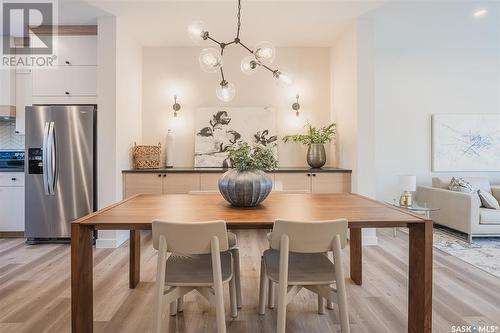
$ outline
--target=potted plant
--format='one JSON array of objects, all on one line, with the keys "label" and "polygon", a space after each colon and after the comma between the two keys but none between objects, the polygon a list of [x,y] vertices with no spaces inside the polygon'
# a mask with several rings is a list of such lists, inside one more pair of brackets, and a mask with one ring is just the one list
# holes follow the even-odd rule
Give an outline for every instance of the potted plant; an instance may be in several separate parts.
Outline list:
[{"label": "potted plant", "polygon": [[336,130],[336,124],[334,123],[318,128],[314,127],[309,122],[304,126],[308,129],[306,134],[288,135],[282,138],[285,143],[290,141],[303,144],[308,145],[307,158],[307,163],[313,168],[321,168],[326,162],[326,154],[324,144],[335,138]]},{"label": "potted plant", "polygon": [[228,148],[228,153],[232,168],[235,168],[224,173],[219,180],[218,184],[220,192],[226,201],[237,207],[251,207],[256,206],[262,202],[269,194],[272,188],[272,179],[263,171],[268,171],[277,168],[278,164],[273,145],[265,145],[257,144],[252,146],[245,142],[241,142]]}]

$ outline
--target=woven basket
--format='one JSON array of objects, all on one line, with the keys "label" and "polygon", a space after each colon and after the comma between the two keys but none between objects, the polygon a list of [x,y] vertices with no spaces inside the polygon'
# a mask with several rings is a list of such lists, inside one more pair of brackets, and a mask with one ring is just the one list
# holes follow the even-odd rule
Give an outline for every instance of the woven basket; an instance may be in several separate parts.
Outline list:
[{"label": "woven basket", "polygon": [[160,166],[161,144],[155,145],[138,145],[134,143],[134,147],[132,149],[132,153],[134,165],[134,168],[138,169],[159,168]]}]

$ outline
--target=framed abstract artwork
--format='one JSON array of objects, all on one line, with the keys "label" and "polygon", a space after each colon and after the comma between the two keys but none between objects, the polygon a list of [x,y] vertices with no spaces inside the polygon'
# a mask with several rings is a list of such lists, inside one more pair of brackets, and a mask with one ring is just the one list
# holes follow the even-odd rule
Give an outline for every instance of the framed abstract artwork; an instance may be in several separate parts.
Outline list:
[{"label": "framed abstract artwork", "polygon": [[437,114],[432,116],[432,171],[438,172],[469,171],[500,171],[500,114]]},{"label": "framed abstract artwork", "polygon": [[276,115],[274,109],[262,107],[209,107],[207,108],[198,108],[195,114],[195,150],[194,163],[195,167],[230,167],[230,162],[228,158],[227,149],[233,145],[244,142],[266,145],[277,144]]}]

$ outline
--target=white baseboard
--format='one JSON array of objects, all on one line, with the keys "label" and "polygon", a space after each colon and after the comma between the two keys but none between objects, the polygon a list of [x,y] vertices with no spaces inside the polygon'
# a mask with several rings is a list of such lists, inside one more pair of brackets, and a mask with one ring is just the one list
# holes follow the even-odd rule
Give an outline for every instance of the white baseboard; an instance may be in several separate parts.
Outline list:
[{"label": "white baseboard", "polygon": [[127,231],[117,231],[113,234],[115,234],[115,238],[98,238],[96,241],[96,248],[116,248],[120,246],[122,244],[129,239],[129,232]]}]

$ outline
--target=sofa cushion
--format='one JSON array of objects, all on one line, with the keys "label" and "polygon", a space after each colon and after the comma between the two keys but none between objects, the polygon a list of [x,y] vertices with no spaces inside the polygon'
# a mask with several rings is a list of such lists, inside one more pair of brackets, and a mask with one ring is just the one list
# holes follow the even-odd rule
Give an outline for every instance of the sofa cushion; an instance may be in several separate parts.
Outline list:
[{"label": "sofa cushion", "polygon": [[449,189],[453,191],[467,193],[471,193],[475,191],[475,190],[472,184],[462,178],[458,178],[454,177],[450,180]]},{"label": "sofa cushion", "polygon": [[[491,193],[491,186],[488,178],[482,177],[463,177],[464,180],[468,182],[473,186],[475,190],[477,190],[481,189],[487,192]],[[433,177],[432,182],[432,187],[445,189],[449,189],[450,181],[451,183],[451,178]]]},{"label": "sofa cushion", "polygon": [[483,207],[491,209],[500,209],[500,206],[497,200],[492,194],[487,192],[483,190],[479,190],[478,193],[480,199]]},{"label": "sofa cushion", "polygon": [[449,189],[449,187],[451,179],[449,178],[432,177],[432,187],[437,188],[445,189]]},{"label": "sofa cushion", "polygon": [[486,208],[481,208],[479,209],[480,213],[480,217],[479,222],[481,224],[496,225],[500,225],[500,210],[494,210]]}]

